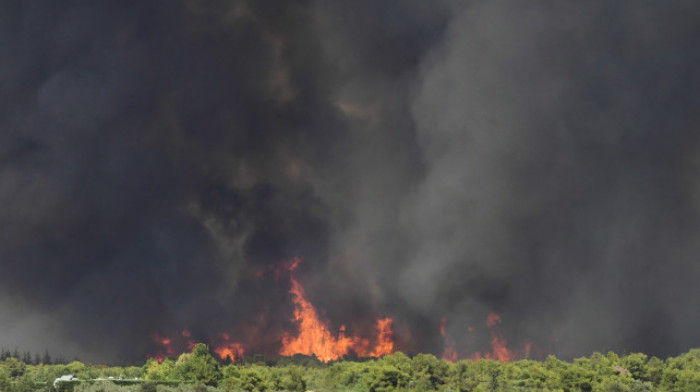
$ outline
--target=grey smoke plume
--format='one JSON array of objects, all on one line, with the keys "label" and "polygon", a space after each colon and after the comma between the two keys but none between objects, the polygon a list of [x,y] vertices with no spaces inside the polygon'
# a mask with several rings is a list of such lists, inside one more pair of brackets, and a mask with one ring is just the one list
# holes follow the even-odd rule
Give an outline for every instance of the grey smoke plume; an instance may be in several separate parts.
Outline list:
[{"label": "grey smoke plume", "polygon": [[609,3],[368,1],[324,2],[184,1],[174,2],[8,2],[0,16],[0,310],[0,345],[41,350],[62,344],[64,353],[98,361],[138,361],[153,349],[149,336],[189,330],[202,341],[223,331],[257,342],[257,350],[274,354],[283,331],[293,329],[287,283],[270,272],[282,261],[298,256],[304,260],[297,274],[311,298],[335,327],[343,323],[358,331],[370,331],[374,317],[394,316],[399,349],[440,353],[439,319],[447,317],[447,328],[463,356],[489,345],[484,320],[490,311],[502,315],[504,332],[515,347],[528,340],[559,355],[570,356],[611,349],[667,356],[700,345],[697,248],[698,222],[698,80],[696,40],[700,27],[700,7],[693,2],[638,2],[632,7]]}]

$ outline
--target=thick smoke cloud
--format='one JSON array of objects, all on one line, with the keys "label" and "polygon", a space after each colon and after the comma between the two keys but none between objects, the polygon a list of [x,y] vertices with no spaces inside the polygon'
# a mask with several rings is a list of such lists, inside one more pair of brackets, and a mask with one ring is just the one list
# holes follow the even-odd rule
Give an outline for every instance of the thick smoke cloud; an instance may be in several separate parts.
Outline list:
[{"label": "thick smoke cloud", "polygon": [[497,2],[474,4],[456,11],[444,42],[425,61],[422,69],[424,78],[413,106],[418,138],[427,171],[416,192],[406,202],[406,221],[416,248],[401,275],[401,291],[426,311],[442,303],[446,313],[477,314],[485,305],[503,312],[507,320],[517,320],[519,332],[542,339],[554,332],[558,353],[565,355],[586,354],[592,349],[641,350],[657,354],[675,353],[699,342],[690,330],[700,322],[692,310],[698,307],[697,271],[694,260],[697,217],[695,187],[698,118],[695,113],[698,76],[695,70],[694,36],[698,31],[698,8],[690,4],[639,4],[633,9],[611,4],[540,5]]},{"label": "thick smoke cloud", "polygon": [[347,2],[182,1],[174,2],[8,2],[0,16],[0,345],[38,350],[49,349],[95,361],[138,361],[153,348],[149,336],[189,330],[200,340],[226,331],[256,342],[261,351],[274,352],[283,331],[293,329],[287,283],[273,272],[280,262],[298,256],[304,260],[297,274],[312,300],[332,322],[361,331],[371,329],[374,316],[394,316],[399,348],[410,352],[443,350],[438,326],[442,316],[463,355],[489,345],[484,319],[491,310],[502,315],[504,331],[516,346],[528,339],[558,355],[570,356],[610,349],[668,355],[700,345],[697,248],[698,222],[698,80],[696,40],[700,27],[700,8],[693,2],[637,2],[633,8],[610,3],[365,1]]}]

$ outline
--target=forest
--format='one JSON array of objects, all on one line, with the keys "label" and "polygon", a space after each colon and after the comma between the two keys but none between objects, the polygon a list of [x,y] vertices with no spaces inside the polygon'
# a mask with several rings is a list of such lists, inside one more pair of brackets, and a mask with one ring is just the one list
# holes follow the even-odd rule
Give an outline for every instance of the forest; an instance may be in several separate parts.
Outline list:
[{"label": "forest", "polygon": [[242,358],[236,363],[216,359],[205,344],[197,344],[192,351],[175,358],[162,360],[148,359],[143,366],[123,367],[85,364],[77,360],[65,363],[50,363],[50,357],[24,355],[19,358],[3,350],[0,366],[0,392],[197,392],[278,391],[452,391],[456,392],[479,391],[575,391],[636,392],[649,391],[700,392],[700,349],[693,349],[679,356],[662,359],[639,353],[625,355],[597,353],[570,361],[562,361],[551,355],[542,361],[527,359],[503,363],[492,360],[463,360],[452,363],[428,354],[418,354],[411,357],[399,352],[376,359],[347,359],[324,363],[312,356],[299,355],[274,357],[252,356]]}]

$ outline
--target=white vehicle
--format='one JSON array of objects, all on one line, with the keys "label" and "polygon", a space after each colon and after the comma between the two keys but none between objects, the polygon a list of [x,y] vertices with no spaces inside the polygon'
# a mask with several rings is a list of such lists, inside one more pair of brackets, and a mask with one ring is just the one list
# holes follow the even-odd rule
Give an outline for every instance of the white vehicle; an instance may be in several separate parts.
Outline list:
[{"label": "white vehicle", "polygon": [[65,375],[55,379],[53,383],[53,387],[56,388],[59,382],[70,381],[76,381],[79,379],[78,378],[72,375]]}]

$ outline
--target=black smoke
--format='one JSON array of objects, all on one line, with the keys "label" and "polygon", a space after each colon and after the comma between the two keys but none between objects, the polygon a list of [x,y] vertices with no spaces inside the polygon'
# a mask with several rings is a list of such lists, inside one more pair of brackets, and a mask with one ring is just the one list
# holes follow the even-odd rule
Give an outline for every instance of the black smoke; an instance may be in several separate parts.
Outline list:
[{"label": "black smoke", "polygon": [[585,355],[597,350],[642,351],[663,357],[700,345],[700,267],[696,260],[700,218],[699,62],[700,7],[693,2],[638,2],[631,6],[600,1],[582,3],[445,1],[180,1],[5,1],[0,12],[0,345],[66,353],[97,361],[139,361],[153,349],[151,334],[174,335],[186,328],[203,341],[223,331],[255,342],[258,350],[273,354],[283,331],[293,329],[287,279],[273,273],[282,261],[298,256],[304,261],[296,274],[331,324],[368,333],[375,317],[394,316],[399,349],[441,353],[440,318],[463,355],[488,347],[487,313],[498,312],[514,348],[529,340],[561,356]]}]

